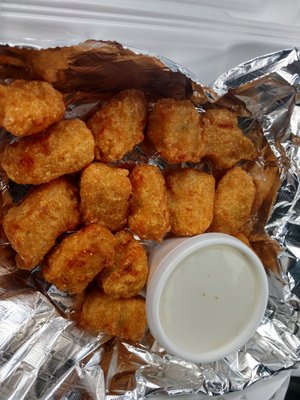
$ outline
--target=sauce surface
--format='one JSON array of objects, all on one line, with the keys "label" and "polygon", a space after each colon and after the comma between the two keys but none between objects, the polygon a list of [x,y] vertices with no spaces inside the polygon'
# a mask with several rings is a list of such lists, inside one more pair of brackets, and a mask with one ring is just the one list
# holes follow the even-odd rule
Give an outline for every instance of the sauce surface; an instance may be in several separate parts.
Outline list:
[{"label": "sauce surface", "polygon": [[231,341],[247,325],[252,312],[256,309],[257,305],[255,293],[258,285],[255,271],[250,261],[242,252],[228,245],[214,245],[198,250],[188,256],[177,265],[171,274],[162,291],[160,307],[160,317],[162,325],[173,342],[188,351],[203,352],[220,349]]}]

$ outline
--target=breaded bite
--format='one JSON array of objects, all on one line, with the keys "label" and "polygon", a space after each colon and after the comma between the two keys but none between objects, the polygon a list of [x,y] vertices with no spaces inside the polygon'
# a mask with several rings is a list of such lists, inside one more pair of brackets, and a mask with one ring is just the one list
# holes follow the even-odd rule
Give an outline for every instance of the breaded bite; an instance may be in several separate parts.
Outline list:
[{"label": "breaded bite", "polygon": [[178,236],[187,236],[199,234],[205,232],[211,224],[213,216],[213,206],[215,191],[215,180],[212,175],[192,169],[185,169],[173,172],[166,177],[166,182],[168,193],[168,200],[170,216],[171,232]]},{"label": "breaded bite", "polygon": [[107,228],[96,224],[92,224],[66,237],[59,245],[55,247],[48,259],[46,265],[43,269],[44,278],[49,282],[54,284],[59,290],[71,293],[78,294],[84,291],[87,286],[103,268],[112,266],[114,264],[115,254],[114,250],[115,244],[115,238]]},{"label": "breaded bite", "polygon": [[90,332],[96,334],[102,332],[129,340],[138,341],[144,336],[147,324],[146,319],[145,300],[140,296],[134,297],[127,299],[116,299],[110,296],[104,294],[97,290],[94,290],[86,296],[80,317],[79,323],[81,327]]},{"label": "breaded bite", "polygon": [[238,126],[237,114],[225,108],[221,108],[219,109],[211,109],[206,111],[202,118],[204,128],[203,135],[205,143],[205,156],[218,168],[222,168],[226,169],[230,168],[240,160],[254,160],[258,155],[254,145],[251,140],[246,137]]},{"label": "breaded bite", "polygon": [[84,169],[81,176],[80,185],[81,209],[85,223],[97,223],[102,225],[113,231],[121,230],[127,222],[129,203],[129,198],[131,191],[131,184],[128,176],[129,172],[125,169],[110,167],[102,163],[93,163]]},{"label": "breaded bite", "polygon": [[149,121],[147,130],[147,134],[162,157],[168,161],[173,163],[190,162],[199,162],[203,154],[204,148],[202,133],[202,127],[199,120],[199,114],[190,100],[176,100],[169,98],[165,98],[156,102],[152,111],[149,117]]},{"label": "breaded bite", "polygon": [[13,135],[18,136],[25,136],[35,134],[47,128],[52,124],[62,119],[65,111],[65,106],[62,94],[53,88],[49,83],[41,81],[35,81],[17,80],[8,85],[0,85],[0,125]]},{"label": "breaded bite", "polygon": [[141,244],[133,238],[133,237],[129,232],[121,231],[116,234],[115,236],[117,244],[116,243],[115,254],[116,256],[114,265],[110,268],[106,268],[101,271],[97,280],[100,287],[107,294],[117,298],[127,298],[138,294],[144,286],[146,282],[148,273],[147,255],[145,250]]},{"label": "breaded bite", "polygon": [[217,188],[215,197],[213,222],[210,228],[211,231],[219,232],[236,235],[247,221],[249,220],[256,189],[252,177],[246,172],[239,167],[234,167],[227,172],[220,181]]},{"label": "breaded bite", "polygon": [[125,154],[132,150],[134,146],[143,141],[144,137],[143,132],[146,123],[147,109],[147,104],[144,94],[138,90],[131,89],[121,92],[115,96],[98,111],[87,123],[95,138],[96,148],[96,159],[106,162],[112,162],[122,159]]},{"label": "breaded bite", "polygon": [[142,239],[151,239],[160,242],[163,238],[170,228],[168,204],[167,199],[167,193],[164,179],[160,171],[157,167],[148,165],[138,165],[133,170],[130,176],[132,187],[132,194],[130,200],[130,214],[128,220],[129,226],[131,231]]},{"label": "breaded bite", "polygon": [[73,229],[79,224],[80,220],[79,206],[77,198],[76,188],[65,178],[60,178],[40,186],[27,196],[20,205],[11,208],[3,218],[3,228],[6,235],[13,248],[18,254],[16,258],[17,264],[20,268],[31,270],[41,262],[46,254],[55,244],[57,237],[66,231]]},{"label": "breaded bite", "polygon": [[94,139],[92,134],[83,121],[76,119],[71,120],[64,120],[54,125],[42,134],[26,138],[21,139],[17,142],[7,145],[4,151],[1,165],[10,179],[19,184],[39,184],[47,182],[63,175],[78,171],[94,160]]}]

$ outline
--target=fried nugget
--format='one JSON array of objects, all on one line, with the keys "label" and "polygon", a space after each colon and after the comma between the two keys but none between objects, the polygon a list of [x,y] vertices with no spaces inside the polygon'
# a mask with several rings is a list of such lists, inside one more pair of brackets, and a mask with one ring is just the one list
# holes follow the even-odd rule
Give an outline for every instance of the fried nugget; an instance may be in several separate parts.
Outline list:
[{"label": "fried nugget", "polygon": [[96,148],[96,158],[105,162],[112,162],[122,159],[125,154],[132,150],[134,146],[143,141],[144,137],[143,132],[146,123],[147,109],[147,104],[144,94],[140,91],[131,89],[124,91],[116,95],[98,111],[87,123],[95,138]]},{"label": "fried nugget", "polygon": [[62,94],[53,88],[49,83],[40,81],[33,81],[17,80],[8,85],[0,85],[0,126],[4,127],[9,132],[16,136],[25,136],[35,134],[47,128],[52,124],[62,119],[65,111],[65,106]]},{"label": "fried nugget", "polygon": [[190,100],[176,100],[169,98],[158,100],[149,116],[149,121],[147,130],[147,134],[153,143],[156,149],[167,161],[175,163],[188,162],[199,162],[203,154],[204,148],[202,133],[202,127],[199,120],[199,114]]},{"label": "fried nugget", "polygon": [[133,237],[129,232],[122,231],[115,234],[116,242],[115,255],[116,255],[114,267],[106,268],[101,271],[97,280],[100,287],[107,294],[119,299],[119,297],[126,298],[131,297],[138,294],[144,286],[146,282],[148,273],[147,255],[142,245],[137,241]]},{"label": "fried nugget", "polygon": [[239,167],[234,167],[227,172],[220,181],[217,188],[215,197],[213,222],[210,228],[211,231],[219,232],[236,235],[247,221],[249,220],[256,189],[252,177],[246,172]]},{"label": "fried nugget", "polygon": [[170,216],[171,232],[178,236],[187,236],[199,234],[205,232],[211,224],[213,216],[213,206],[215,191],[215,180],[212,175],[192,169],[185,169],[173,172],[166,177],[166,183],[168,194],[168,200]]},{"label": "fried nugget", "polygon": [[136,341],[140,340],[144,335],[146,328],[146,322],[145,299],[139,296],[126,299],[116,299],[104,294],[97,290],[95,290],[87,294],[82,310],[79,323],[81,327],[90,332],[96,334],[103,332],[126,339]]},{"label": "fried nugget", "polygon": [[85,223],[98,223],[113,231],[121,230],[127,222],[129,203],[129,198],[131,191],[131,184],[128,177],[129,172],[125,169],[110,167],[101,163],[93,163],[84,169],[81,176],[80,185],[81,208]]},{"label": "fried nugget", "polygon": [[6,235],[13,248],[18,254],[16,260],[19,267],[30,270],[39,264],[43,259],[46,253],[53,247],[58,236],[68,230],[73,229],[80,223],[80,218],[79,207],[76,194],[76,188],[65,178],[60,178],[41,186],[28,195],[20,205],[11,208],[3,218],[3,228]]},{"label": "fried nugget", "polygon": [[230,168],[240,160],[254,160],[258,155],[254,145],[251,140],[246,137],[238,126],[238,122],[236,113],[224,108],[212,109],[206,111],[202,118],[203,125],[204,127],[203,136],[205,144],[205,156],[218,168],[222,168],[226,169]]},{"label": "fried nugget", "polygon": [[42,134],[21,139],[17,142],[7,145],[4,151],[2,161],[2,166],[10,179],[20,184],[39,184],[47,182],[65,174],[73,173],[80,170],[94,160],[94,139],[92,134],[83,121],[76,119],[72,120],[64,120],[54,125]]},{"label": "fried nugget", "polygon": [[131,231],[142,239],[152,239],[160,242],[163,238],[170,228],[167,195],[164,179],[160,171],[157,167],[148,165],[138,165],[133,170],[130,176],[132,187],[132,194],[130,200],[130,214],[128,220],[129,226]]},{"label": "fried nugget", "polygon": [[49,282],[54,284],[60,290],[71,293],[78,294],[84,291],[87,286],[103,268],[113,266],[115,258],[114,248],[116,242],[114,237],[108,229],[100,225],[92,224],[66,237],[59,245],[55,247],[48,259],[46,265],[43,269],[44,278]]}]

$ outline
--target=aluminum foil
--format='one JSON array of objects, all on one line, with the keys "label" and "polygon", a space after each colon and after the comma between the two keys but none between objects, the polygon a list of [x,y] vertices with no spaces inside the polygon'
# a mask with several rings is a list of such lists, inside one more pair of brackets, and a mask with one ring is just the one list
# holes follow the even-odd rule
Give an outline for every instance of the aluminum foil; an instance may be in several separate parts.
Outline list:
[{"label": "aluminum foil", "polygon": [[[86,116],[102,101],[118,91],[130,87],[141,88],[154,100],[159,97],[191,98],[201,112],[204,103],[217,103],[243,110],[243,103],[252,114],[245,113],[240,123],[245,134],[249,134],[260,149],[261,155],[256,163],[245,163],[244,167],[249,169],[262,193],[255,206],[256,212],[249,225],[251,244],[264,263],[268,274],[270,294],[268,307],[263,320],[255,335],[243,348],[220,361],[208,364],[195,364],[186,362],[168,354],[153,339],[149,331],[139,344],[101,335],[93,337],[77,329],[74,319],[82,301],[80,296],[68,296],[42,280],[38,267],[32,274],[15,268],[13,254],[2,232],[0,238],[0,398],[14,400],[27,399],[88,399],[127,400],[162,394],[172,395],[203,394],[212,396],[241,391],[255,382],[265,379],[284,369],[294,368],[300,361],[300,331],[299,327],[300,295],[300,201],[299,197],[300,159],[298,127],[300,123],[299,95],[300,63],[298,49],[286,50],[252,60],[233,69],[221,76],[211,89],[203,87],[193,75],[174,63],[161,57],[155,58],[137,50],[128,49],[116,43],[89,41],[77,46],[41,50],[0,45],[0,80],[20,78],[47,80],[63,92],[68,105],[67,117]],[[9,183],[2,172],[0,183],[2,198],[1,215],[13,201],[19,201],[30,188]],[[163,166],[162,161],[154,152],[150,157],[141,146],[133,152],[123,162],[142,160]],[[0,151],[7,136],[3,133],[0,139]],[[145,243],[150,251],[152,244]],[[257,127],[259,122],[262,132]]]}]

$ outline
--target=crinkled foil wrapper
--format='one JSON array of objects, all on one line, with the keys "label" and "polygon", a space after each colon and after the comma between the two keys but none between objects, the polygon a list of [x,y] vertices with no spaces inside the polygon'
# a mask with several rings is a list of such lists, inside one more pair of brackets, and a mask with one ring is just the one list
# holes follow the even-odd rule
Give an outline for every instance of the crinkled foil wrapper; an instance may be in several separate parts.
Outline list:
[{"label": "crinkled foil wrapper", "polygon": [[[63,294],[41,279],[38,269],[30,273],[16,269],[11,249],[2,232],[0,247],[0,398],[13,400],[54,399],[82,400],[89,399],[138,399],[157,394],[178,395],[195,394],[220,395],[241,390],[284,369],[296,367],[300,359],[300,331],[299,327],[300,293],[300,149],[300,134],[298,130],[300,123],[300,71],[299,50],[291,49],[260,57],[236,67],[220,77],[211,89],[203,87],[193,75],[174,63],[161,57],[153,57],[137,50],[128,49],[114,42],[89,41],[77,46],[41,50],[0,45],[0,80],[6,80],[18,78],[46,80],[63,92],[68,106],[67,117],[83,116],[94,110],[98,103],[120,90],[135,87],[144,91],[154,100],[159,97],[170,96],[180,99],[191,98],[201,112],[201,105],[208,102],[240,108],[244,103],[253,116],[244,118],[241,123],[246,134],[258,122],[268,143],[262,151],[263,156],[250,169],[262,194],[258,202],[256,219],[252,221],[251,244],[262,260],[268,273],[270,292],[268,307],[263,320],[255,335],[243,348],[220,361],[208,364],[191,364],[166,353],[148,332],[139,344],[101,335],[93,337],[79,330],[73,320],[81,299]],[[17,199],[25,194],[27,187],[11,187],[2,172],[0,184],[2,199],[1,215],[9,205],[10,195]],[[124,161],[137,160],[160,164],[161,160],[155,154],[149,158],[138,148]],[[0,148],[6,135],[1,135]]]}]

